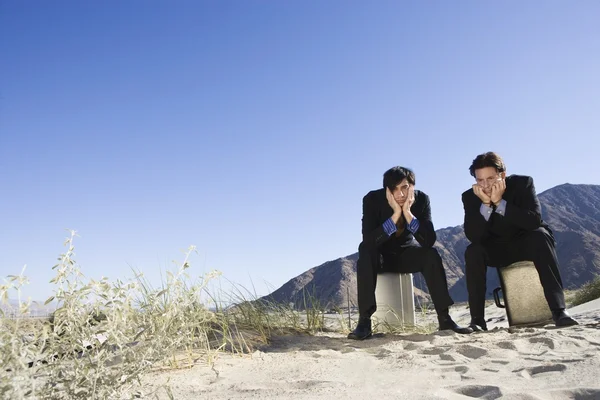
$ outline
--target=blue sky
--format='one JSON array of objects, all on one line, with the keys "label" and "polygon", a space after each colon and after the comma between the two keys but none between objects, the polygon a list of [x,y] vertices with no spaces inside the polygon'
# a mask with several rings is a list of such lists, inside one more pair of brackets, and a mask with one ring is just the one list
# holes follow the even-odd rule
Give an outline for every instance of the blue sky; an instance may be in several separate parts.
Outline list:
[{"label": "blue sky", "polygon": [[395,164],[410,167],[416,171],[417,187],[430,195],[435,228],[462,224],[461,193],[473,183],[467,169],[475,155],[493,149],[504,157],[509,173],[532,174],[539,192],[565,182],[600,184],[597,162],[600,126],[600,3],[593,1],[472,2],[246,1],[15,1],[0,1],[0,275],[19,273],[24,264],[31,282],[23,293],[39,300],[50,296],[54,264],[69,229],[77,229],[76,257],[88,277],[129,278],[135,266],[155,283],[191,243],[197,246],[198,254],[191,259],[193,277],[217,268],[226,278],[264,294],[315,265],[356,252],[360,239],[361,199],[367,191],[381,187],[382,172]]}]

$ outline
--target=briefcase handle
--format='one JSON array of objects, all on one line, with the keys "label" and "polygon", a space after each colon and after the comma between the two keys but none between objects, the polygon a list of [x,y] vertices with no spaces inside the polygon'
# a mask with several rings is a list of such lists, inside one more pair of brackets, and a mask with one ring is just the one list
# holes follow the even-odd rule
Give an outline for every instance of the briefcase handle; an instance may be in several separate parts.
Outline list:
[{"label": "briefcase handle", "polygon": [[501,287],[497,287],[497,288],[493,290],[493,295],[496,306],[500,308],[506,308],[504,304],[501,303],[500,298],[499,292],[503,291]]}]

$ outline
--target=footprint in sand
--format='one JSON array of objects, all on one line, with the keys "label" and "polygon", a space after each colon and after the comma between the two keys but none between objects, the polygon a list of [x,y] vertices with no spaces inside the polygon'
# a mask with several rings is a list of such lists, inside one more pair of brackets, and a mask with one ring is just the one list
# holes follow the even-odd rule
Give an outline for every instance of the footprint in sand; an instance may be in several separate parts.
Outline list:
[{"label": "footprint in sand", "polygon": [[511,341],[504,341],[496,343],[496,346],[502,349],[511,350],[517,350],[517,348],[513,342]]},{"label": "footprint in sand", "polygon": [[367,349],[366,352],[371,354],[377,358],[382,359],[388,357],[393,353],[389,350],[385,349],[371,348],[373,349]]},{"label": "footprint in sand", "polygon": [[541,365],[533,367],[518,369],[511,372],[518,373],[522,376],[527,378],[532,377],[539,374],[553,372],[562,372],[566,370],[567,366],[563,364],[558,363],[556,364],[551,364]]},{"label": "footprint in sand", "polygon": [[554,349],[555,347],[555,341],[549,338],[539,337],[533,337],[529,339],[529,342],[533,344],[538,343],[540,343],[545,345],[551,349]]},{"label": "footprint in sand", "polygon": [[501,372],[500,371],[499,369],[491,368],[483,368],[482,371],[490,372],[495,373]]},{"label": "footprint in sand", "polygon": [[453,356],[449,354],[440,354],[439,356],[440,360],[445,361],[452,361],[452,362],[456,361],[456,358]]},{"label": "footprint in sand", "polygon": [[567,366],[563,364],[552,364],[548,365],[542,365],[530,368],[525,369],[532,377],[538,374],[550,372],[561,372],[566,370]]},{"label": "footprint in sand", "polygon": [[454,371],[460,373],[460,374],[464,374],[468,372],[469,370],[470,369],[466,366],[456,366],[454,369]]},{"label": "footprint in sand", "polygon": [[459,394],[469,397],[487,400],[494,400],[502,397],[502,393],[499,387],[495,386],[477,385],[468,385],[455,388],[454,387],[454,391]]},{"label": "footprint in sand", "polygon": [[478,347],[471,345],[462,345],[457,348],[456,351],[457,352],[462,355],[468,358],[475,359],[488,355],[488,350],[484,349],[485,348]]},{"label": "footprint in sand", "polygon": [[404,350],[409,351],[413,351],[421,349],[423,346],[423,345],[410,342],[404,345]]},{"label": "footprint in sand", "polygon": [[580,400],[596,400],[600,399],[600,389],[590,388],[574,388],[570,390],[555,390],[550,392],[552,398],[564,398]]},{"label": "footprint in sand", "polygon": [[466,374],[469,370],[470,369],[466,366],[458,365],[460,366],[446,366],[439,369],[442,373],[442,376],[445,376],[446,373],[453,372],[460,373],[458,374],[462,375]]},{"label": "footprint in sand", "polygon": [[420,351],[420,354],[429,355],[439,355],[445,353],[451,348],[447,347],[444,347],[440,346],[438,347],[426,348]]},{"label": "footprint in sand", "polygon": [[[568,335],[569,338],[574,339],[578,341],[582,341],[585,342],[585,345],[588,344],[596,346],[600,346],[600,343],[591,341],[587,338],[582,336],[574,335]],[[579,344],[578,345],[579,347]]]}]

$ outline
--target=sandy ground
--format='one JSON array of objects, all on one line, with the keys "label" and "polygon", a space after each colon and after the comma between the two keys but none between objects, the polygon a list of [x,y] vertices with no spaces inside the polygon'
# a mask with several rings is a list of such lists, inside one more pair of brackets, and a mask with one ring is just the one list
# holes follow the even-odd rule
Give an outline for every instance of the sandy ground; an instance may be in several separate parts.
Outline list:
[{"label": "sandy ground", "polygon": [[[502,310],[490,305],[486,312],[490,331],[460,336],[449,330],[430,334],[376,334],[373,338],[360,342],[348,340],[344,335],[327,333],[314,336],[275,337],[271,344],[250,355],[240,356],[221,354],[213,367],[199,365],[189,369],[149,374],[144,380],[146,390],[168,382],[176,399],[359,399],[374,398],[397,399],[498,399],[547,400],[570,399],[585,400],[600,399],[600,299],[568,310],[580,322],[579,326],[558,329],[551,325],[533,328],[509,328]],[[468,311],[463,307],[456,307],[452,313],[458,323],[467,324],[469,320]]]}]

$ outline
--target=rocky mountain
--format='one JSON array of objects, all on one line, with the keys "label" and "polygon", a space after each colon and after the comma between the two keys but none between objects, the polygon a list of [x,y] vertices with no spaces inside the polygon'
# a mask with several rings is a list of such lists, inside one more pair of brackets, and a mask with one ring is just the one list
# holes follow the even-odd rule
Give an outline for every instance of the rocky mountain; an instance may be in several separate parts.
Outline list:
[{"label": "rocky mountain", "polygon": [[[557,241],[557,249],[563,281],[566,288],[577,288],[600,274],[600,185],[564,184],[547,190],[539,194],[543,219],[550,225]],[[326,308],[354,306],[357,304],[356,284],[356,264],[358,252],[320,265],[292,279],[265,298],[284,303],[293,303],[302,309],[308,294]],[[443,260],[452,297],[456,301],[466,301],[467,297],[466,284],[464,276],[464,252],[469,243],[465,236],[461,225],[437,230],[437,241],[435,245]],[[421,274],[414,274],[415,298],[417,303],[428,300],[427,288]],[[488,294],[499,285],[495,268],[488,268]]]}]

